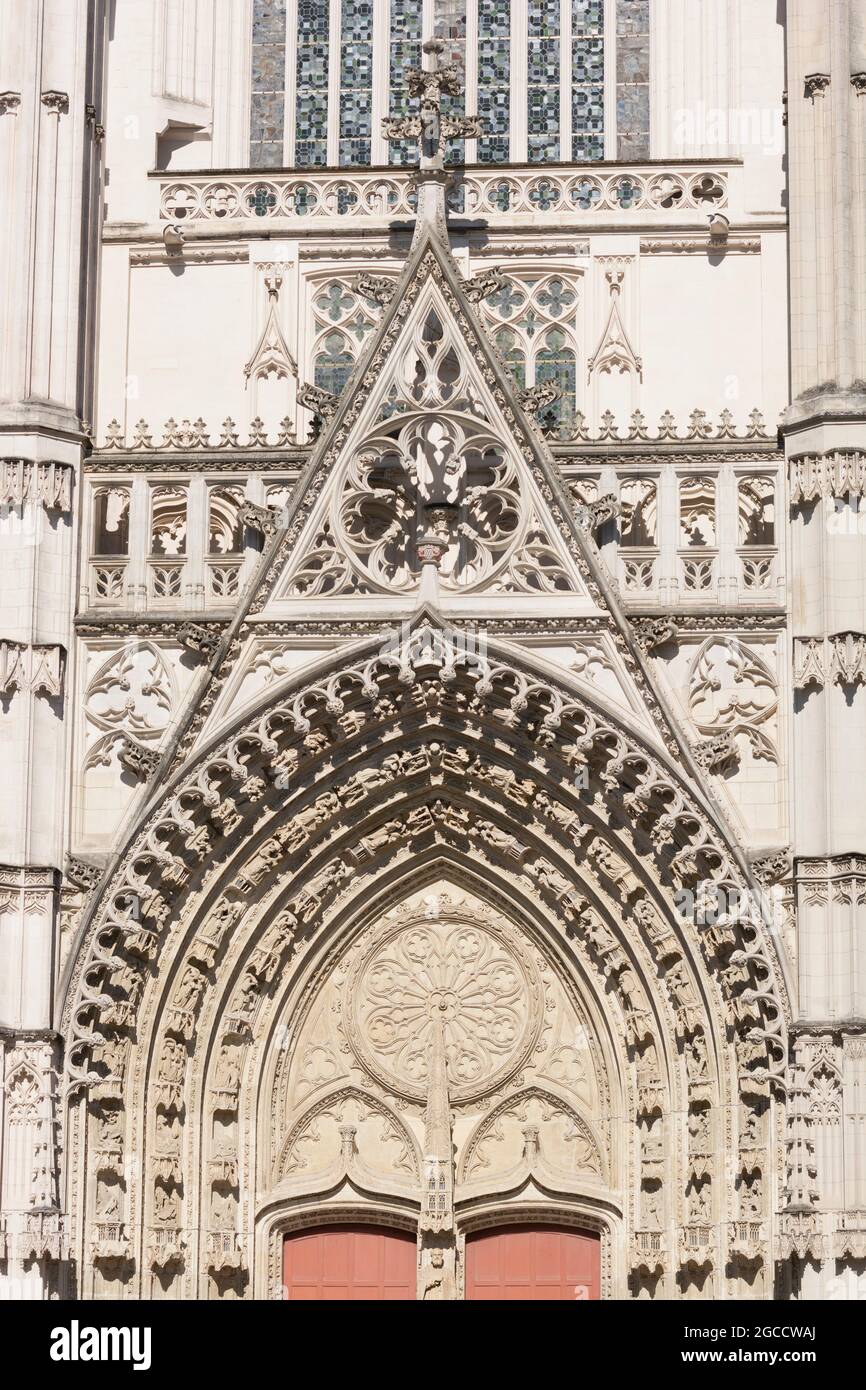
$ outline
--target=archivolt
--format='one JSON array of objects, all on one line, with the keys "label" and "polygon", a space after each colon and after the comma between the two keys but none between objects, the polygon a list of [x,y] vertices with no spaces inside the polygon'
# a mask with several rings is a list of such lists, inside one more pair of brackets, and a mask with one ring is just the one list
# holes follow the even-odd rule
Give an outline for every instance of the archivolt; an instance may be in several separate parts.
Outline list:
[{"label": "archivolt", "polygon": [[[672,891],[723,888],[741,903],[757,892],[699,793],[653,748],[561,683],[554,683],[504,647],[487,661],[461,652],[435,629],[390,652],[377,651],[348,665],[337,655],[315,679],[287,684],[229,735],[199,754],[152,803],[90,911],[67,984],[65,1017],[69,1090],[127,1107],[124,1142],[143,1155],[147,1105],[166,1115],[217,1113],[226,1131],[237,1123],[242,1095],[255,1108],[276,1021],[298,1016],[334,960],[325,947],[362,922],[370,900],[424,865],[447,861],[530,923],[557,934],[556,951],[569,956],[597,1003],[598,1022],[613,1009],[624,1097],[632,1116],[707,1101],[730,1103],[740,1087],[764,1095],[782,1069],[784,1010],[776,965],[756,914],[720,918],[707,930],[672,912]],[[163,1163],[169,1183],[198,1170],[205,1156],[219,1170],[219,1147],[191,1126]],[[124,1192],[131,1211],[139,1205],[136,1170]],[[276,1158],[273,1147],[259,1162],[259,1186]],[[252,1180],[253,1153],[239,1157]],[[586,773],[587,792],[576,786],[576,772]]]}]

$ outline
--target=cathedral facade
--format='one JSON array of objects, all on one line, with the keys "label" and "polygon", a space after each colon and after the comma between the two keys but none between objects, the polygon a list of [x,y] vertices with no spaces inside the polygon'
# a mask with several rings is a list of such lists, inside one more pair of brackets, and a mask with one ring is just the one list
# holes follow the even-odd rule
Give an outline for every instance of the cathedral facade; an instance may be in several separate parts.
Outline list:
[{"label": "cathedral facade", "polygon": [[6,776],[0,831],[0,1291],[15,1299],[773,1299],[866,1297],[866,210],[866,14],[857,0],[36,0],[1,11],[0,158],[4,172],[0,306],[0,736]]}]

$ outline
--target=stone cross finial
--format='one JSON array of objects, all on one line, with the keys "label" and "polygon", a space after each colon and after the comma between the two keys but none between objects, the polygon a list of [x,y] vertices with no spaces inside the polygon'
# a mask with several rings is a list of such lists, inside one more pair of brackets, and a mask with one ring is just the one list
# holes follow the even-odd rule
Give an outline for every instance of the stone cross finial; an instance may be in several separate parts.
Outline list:
[{"label": "stone cross finial", "polygon": [[482,118],[447,115],[442,114],[442,94],[454,96],[460,92],[459,70],[455,63],[439,63],[444,47],[443,40],[433,38],[423,44],[422,69],[409,69],[406,75],[409,94],[420,99],[420,115],[383,119],[383,133],[388,140],[418,139],[420,143],[420,168],[425,171],[442,169],[447,139],[454,138],[473,138],[483,133]]}]

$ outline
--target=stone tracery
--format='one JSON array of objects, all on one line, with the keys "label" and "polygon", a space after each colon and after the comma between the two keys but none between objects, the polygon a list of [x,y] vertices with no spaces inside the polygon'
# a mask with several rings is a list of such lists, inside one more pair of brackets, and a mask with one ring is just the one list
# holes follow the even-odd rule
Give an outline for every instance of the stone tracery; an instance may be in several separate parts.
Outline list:
[{"label": "stone tracery", "polygon": [[[567,692],[546,685],[506,661],[469,661],[440,637],[377,658],[276,701],[174,788],[166,809],[151,816],[142,840],[107,893],[73,1017],[79,1019],[72,1074],[122,1099],[130,1083],[129,1024],[129,972],[161,951],[166,909],[161,883],[192,892],[173,990],[157,1008],[151,987],[136,1015],[137,1031],[165,1026],[154,1094],[172,1126],[188,1127],[188,1106],[203,1103],[189,1092],[188,1040],[216,1028],[218,1069],[209,1091],[213,1116],[222,1118],[222,1139],[212,1160],[233,1175],[252,1160],[238,1149],[239,1105],[249,1105],[243,1076],[266,1039],[282,962],[303,964],[322,922],[354,897],[353,891],[425,850],[459,854],[468,839],[486,872],[561,921],[562,940],[587,953],[585,967],[621,1013],[619,1049],[634,1056],[635,1080],[654,1111],[676,1093],[710,1101],[718,1093],[706,1041],[733,1026],[739,1067],[753,1073],[752,1087],[766,1091],[768,1070],[758,1067],[763,1046],[747,1037],[765,1015],[772,1071],[777,1070],[772,1034],[780,1011],[762,1002],[774,967],[765,959],[747,988],[756,957],[754,925],[733,923],[686,946],[681,921],[661,925],[656,888],[645,882],[647,853],[658,861],[657,873],[688,883],[700,871],[721,880],[737,875],[735,865],[647,748],[641,749]],[[373,1057],[368,1038],[360,1053],[366,1069],[418,1101],[423,1092],[423,1063],[397,1064],[387,1028],[374,1030]],[[624,777],[636,779],[625,800],[637,820],[611,854],[602,808],[606,793]],[[672,1095],[651,1050],[681,1028],[686,1065]],[[716,973],[721,993],[709,1020],[683,959]],[[591,765],[596,789],[588,803],[569,788],[568,760]],[[275,778],[281,769],[304,770],[305,798],[274,798]],[[645,943],[637,960],[616,927],[625,902]],[[529,741],[514,765],[495,741],[495,727]],[[484,761],[475,756],[471,724],[480,717],[494,740]],[[561,1039],[546,1065],[550,1076],[570,1075]],[[489,1024],[506,1043],[518,1024],[494,1009]],[[169,1206],[185,1224],[192,1218],[160,1195],[153,1219],[167,1227]],[[239,1214],[235,1185],[219,1194],[221,1212],[229,1199],[248,1233],[252,1213]],[[335,782],[331,739],[340,732],[342,770]],[[366,994],[364,1022],[376,1022],[376,988]],[[660,994],[652,960],[669,960]],[[211,906],[206,922],[193,904],[200,895]],[[230,847],[246,843],[242,870]],[[673,853],[662,848],[669,835],[683,839]],[[229,886],[216,904],[213,889],[221,879]],[[653,1020],[659,1008],[671,1018],[660,1028]],[[427,725],[436,736],[413,742]],[[740,939],[742,966],[730,949]],[[252,842],[243,825],[258,824]],[[210,981],[216,968],[219,1000]],[[566,780],[550,779],[555,765]],[[736,1088],[736,1074],[720,1082]],[[475,923],[468,939],[481,939]]]}]

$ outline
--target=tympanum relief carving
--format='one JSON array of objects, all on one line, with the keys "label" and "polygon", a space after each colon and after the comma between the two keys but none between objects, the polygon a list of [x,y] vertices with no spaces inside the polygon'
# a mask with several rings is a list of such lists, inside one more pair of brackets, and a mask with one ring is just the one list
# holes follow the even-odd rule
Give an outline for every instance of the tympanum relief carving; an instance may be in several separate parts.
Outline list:
[{"label": "tympanum relief carving", "polygon": [[448,883],[426,887],[367,927],[348,949],[311,1004],[296,1037],[284,1049],[276,1078],[275,1183],[312,1192],[346,1174],[389,1192],[399,1188],[418,1197],[426,1142],[425,1115],[437,1046],[441,1048],[452,1120],[456,1203],[464,1188],[497,1188],[509,1174],[556,1173],[566,1190],[607,1184],[610,1165],[606,1148],[605,1083],[599,1084],[600,1055],[591,1031],[549,961],[504,914]]}]

